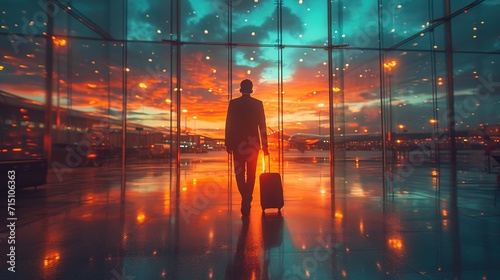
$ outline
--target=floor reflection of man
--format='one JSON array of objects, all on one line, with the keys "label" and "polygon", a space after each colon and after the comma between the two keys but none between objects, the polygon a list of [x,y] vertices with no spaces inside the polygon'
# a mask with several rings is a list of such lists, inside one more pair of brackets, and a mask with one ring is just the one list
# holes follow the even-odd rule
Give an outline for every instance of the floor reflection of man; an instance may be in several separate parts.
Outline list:
[{"label": "floor reflection of man", "polygon": [[262,269],[262,249],[260,235],[255,226],[251,224],[248,216],[241,219],[243,221],[236,248],[236,251],[232,263],[227,265],[225,279],[261,279]]}]

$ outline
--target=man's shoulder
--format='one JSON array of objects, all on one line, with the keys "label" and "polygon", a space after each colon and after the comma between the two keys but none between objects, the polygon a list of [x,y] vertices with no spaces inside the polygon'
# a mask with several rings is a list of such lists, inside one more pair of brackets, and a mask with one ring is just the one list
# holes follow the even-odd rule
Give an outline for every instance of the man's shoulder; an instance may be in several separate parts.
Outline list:
[{"label": "man's shoulder", "polygon": [[258,99],[251,96],[243,96],[242,94],[242,96],[235,98],[231,99],[230,102],[231,103],[262,103],[262,101]]}]

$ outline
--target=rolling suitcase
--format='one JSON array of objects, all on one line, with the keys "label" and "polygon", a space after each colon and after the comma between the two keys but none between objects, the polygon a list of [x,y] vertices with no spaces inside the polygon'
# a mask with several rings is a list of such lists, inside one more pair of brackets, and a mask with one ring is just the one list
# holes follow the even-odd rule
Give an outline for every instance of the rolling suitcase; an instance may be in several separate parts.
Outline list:
[{"label": "rolling suitcase", "polygon": [[279,212],[284,205],[283,188],[280,173],[270,173],[270,159],[268,155],[269,172],[260,174],[259,178],[260,184],[260,194],[261,206],[263,211],[269,208],[277,208]]}]

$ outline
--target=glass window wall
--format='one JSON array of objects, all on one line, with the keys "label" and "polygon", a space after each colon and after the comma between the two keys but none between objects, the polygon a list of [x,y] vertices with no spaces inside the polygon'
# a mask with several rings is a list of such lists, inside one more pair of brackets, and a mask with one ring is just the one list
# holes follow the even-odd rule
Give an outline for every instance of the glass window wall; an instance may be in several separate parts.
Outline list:
[{"label": "glass window wall", "polygon": [[[135,159],[155,157],[160,150],[174,160],[179,156],[176,148],[188,143],[197,151],[205,149],[223,149],[224,125],[228,99],[239,96],[239,82],[246,77],[254,81],[256,97],[264,101],[270,135],[278,133],[272,145],[278,151],[280,167],[287,152],[330,149],[330,140],[336,149],[325,157],[336,167],[337,182],[345,182],[341,167],[355,157],[354,151],[364,150],[366,158],[375,159],[376,168],[388,176],[384,180],[386,185],[402,174],[398,166],[411,163],[411,151],[420,151],[435,169],[447,161],[448,148],[481,150],[484,145],[484,128],[500,124],[498,89],[498,18],[494,14],[499,4],[491,1],[454,1],[448,18],[444,3],[413,1],[402,3],[391,1],[197,1],[124,1],[71,3],[67,1],[39,1],[34,5],[7,0],[1,9],[0,49],[0,87],[2,98],[0,159],[4,160],[52,157],[64,161],[67,147],[86,144],[85,157],[92,151],[102,149],[103,158],[119,158],[124,154]],[[294,143],[291,136],[305,133],[315,144]],[[447,41],[446,21],[451,20],[451,42]],[[453,61],[447,58],[447,44],[451,47]],[[453,110],[455,120],[452,126],[447,123]],[[456,139],[447,138],[451,131],[456,131]]]}]

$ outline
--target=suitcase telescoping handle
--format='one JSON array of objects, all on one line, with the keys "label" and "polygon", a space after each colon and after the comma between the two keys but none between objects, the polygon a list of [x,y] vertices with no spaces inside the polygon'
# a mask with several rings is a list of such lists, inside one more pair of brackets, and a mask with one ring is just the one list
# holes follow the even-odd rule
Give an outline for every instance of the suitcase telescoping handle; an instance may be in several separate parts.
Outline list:
[{"label": "suitcase telescoping handle", "polygon": [[268,173],[271,173],[271,166],[270,155],[269,154],[267,155],[268,156],[264,155],[264,158],[267,157],[267,158],[268,160]]}]

